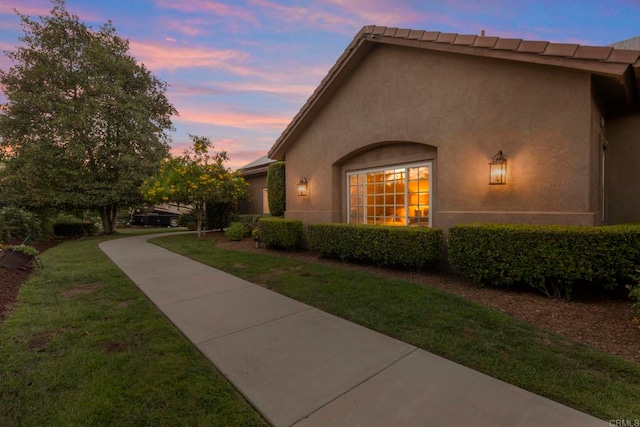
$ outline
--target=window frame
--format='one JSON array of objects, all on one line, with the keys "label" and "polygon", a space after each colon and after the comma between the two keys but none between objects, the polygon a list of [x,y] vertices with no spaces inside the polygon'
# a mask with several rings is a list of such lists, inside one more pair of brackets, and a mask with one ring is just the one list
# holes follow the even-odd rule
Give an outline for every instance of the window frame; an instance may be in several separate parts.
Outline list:
[{"label": "window frame", "polygon": [[268,197],[268,188],[263,186],[262,191],[262,214],[266,215],[270,214],[269,204]]},{"label": "window frame", "polygon": [[[350,188],[350,178],[354,175],[373,173],[400,169],[404,169],[404,194],[405,224],[400,226],[408,227],[413,225],[409,224],[408,206],[410,205],[409,194],[409,168],[428,167],[428,177],[429,175],[428,186],[429,201],[428,206],[429,211],[428,224],[424,225],[433,228],[434,197],[433,188],[433,160],[424,161],[374,167],[361,169],[357,169],[346,171],[345,177],[346,203],[346,215],[347,223],[352,223]],[[367,215],[366,214],[366,199],[367,195],[365,192],[363,206],[365,210],[362,223],[366,224]]]}]

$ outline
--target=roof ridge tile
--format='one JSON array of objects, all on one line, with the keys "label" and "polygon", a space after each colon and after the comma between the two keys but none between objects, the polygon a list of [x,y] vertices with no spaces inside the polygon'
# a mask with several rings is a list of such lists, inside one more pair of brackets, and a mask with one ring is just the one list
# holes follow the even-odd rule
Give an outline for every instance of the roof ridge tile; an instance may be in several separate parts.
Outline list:
[{"label": "roof ridge tile", "polygon": [[384,32],[383,35],[384,36],[389,36],[394,37],[398,29],[394,27],[386,27]]},{"label": "roof ridge tile", "polygon": [[444,43],[451,44],[455,39],[458,35],[457,33],[440,33],[435,42],[440,43]]},{"label": "roof ridge tile", "polygon": [[441,33],[442,32],[432,31],[425,31],[422,37],[422,40],[425,41],[433,41],[437,40],[437,39]]},{"label": "roof ridge tile", "polygon": [[422,39],[423,36],[425,32],[424,30],[410,30],[410,32],[407,38],[410,39],[414,39],[418,40]]},{"label": "roof ridge tile", "polygon": [[578,44],[562,43],[553,43],[549,42],[544,51],[540,53],[541,55],[558,56],[569,57],[573,57],[579,45]]},{"label": "roof ridge tile", "polygon": [[473,47],[493,48],[498,40],[499,40],[499,38],[495,36],[478,36],[472,46]]},{"label": "roof ridge tile", "polygon": [[473,45],[478,36],[474,35],[464,35],[458,34],[452,44],[455,45]]},{"label": "roof ridge tile", "polygon": [[522,39],[506,38],[498,38],[495,45],[494,45],[493,49],[500,50],[517,50],[522,42]]},{"label": "roof ridge tile", "polygon": [[545,41],[522,40],[516,52],[533,53],[541,53],[545,51],[549,42]]}]

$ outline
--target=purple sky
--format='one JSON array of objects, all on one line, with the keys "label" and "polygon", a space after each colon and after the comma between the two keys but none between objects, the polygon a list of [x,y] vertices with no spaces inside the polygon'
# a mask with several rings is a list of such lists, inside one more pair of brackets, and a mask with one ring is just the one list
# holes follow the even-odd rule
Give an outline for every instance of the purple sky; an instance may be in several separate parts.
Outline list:
[{"label": "purple sky", "polygon": [[[187,133],[208,136],[213,140],[216,150],[226,150],[230,158],[229,166],[235,169],[265,154],[362,26],[371,24],[423,30],[477,34],[484,29],[488,35],[591,45],[604,45],[640,35],[640,1],[562,0],[521,1],[513,0],[478,1],[459,0],[423,1],[399,0],[332,0],[318,1],[256,0],[67,0],[67,8],[95,28],[108,20],[112,21],[119,35],[130,40],[131,54],[170,85],[168,96],[181,115],[174,118],[175,131],[172,135],[174,151],[179,154],[189,142]],[[0,51],[10,50],[19,43],[21,28],[14,9],[33,17],[48,14],[52,4],[47,0],[0,0]],[[10,64],[3,54],[0,58],[0,68],[6,69]]]}]

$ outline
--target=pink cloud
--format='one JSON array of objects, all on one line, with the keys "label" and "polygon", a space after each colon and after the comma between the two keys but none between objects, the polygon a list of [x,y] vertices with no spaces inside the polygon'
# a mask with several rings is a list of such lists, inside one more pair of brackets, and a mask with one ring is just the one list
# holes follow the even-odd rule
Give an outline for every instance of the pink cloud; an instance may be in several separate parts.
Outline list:
[{"label": "pink cloud", "polygon": [[258,93],[277,96],[283,98],[296,102],[301,102],[306,100],[315,90],[315,86],[310,84],[303,84],[272,82],[246,81],[244,82],[213,82],[209,84],[205,82],[198,85],[172,84],[169,88],[169,95],[173,98],[190,98],[194,97],[235,93]]},{"label": "pink cloud", "polygon": [[312,25],[314,27],[326,29],[342,33],[351,33],[360,26],[356,19],[346,17],[342,14],[336,13],[332,13],[316,8],[308,8],[297,6],[287,6],[277,3],[265,0],[251,0],[251,4],[261,8],[275,19],[290,23],[299,23]]},{"label": "pink cloud", "polygon": [[340,8],[343,13],[346,12],[359,18],[358,21],[365,24],[372,24],[388,26],[395,26],[403,23],[420,21],[425,19],[427,16],[413,9],[410,2],[402,1],[396,1],[390,2],[386,0],[330,0],[327,2]]},{"label": "pink cloud", "polygon": [[244,112],[238,112],[224,111],[226,112],[214,111],[208,112],[187,107],[180,109],[180,117],[176,118],[176,121],[208,124],[213,126],[230,127],[244,129],[271,130],[282,130],[290,122],[290,117]]},{"label": "pink cloud", "polygon": [[15,51],[17,47],[9,43],[0,41],[0,69],[3,70],[8,71],[9,68],[14,65],[13,61],[6,55],[5,56],[4,52],[9,51]]},{"label": "pink cloud", "polygon": [[22,0],[4,0],[0,5],[0,14],[15,15],[15,10],[24,15],[37,16],[44,15],[48,15],[51,9],[51,3],[47,1],[30,1],[31,4],[27,4]]},{"label": "pink cloud", "polygon": [[182,96],[189,97],[203,95],[214,95],[218,94],[222,91],[220,90],[202,85],[170,84],[168,91],[172,96]]},{"label": "pink cloud", "polygon": [[208,0],[194,0],[177,2],[173,0],[156,0],[155,4],[159,7],[176,10],[185,13],[212,14],[223,17],[239,19],[239,20],[256,22],[256,19],[252,12],[244,8],[225,4]]},{"label": "pink cloud", "polygon": [[283,95],[299,97],[307,97],[312,94],[316,87],[312,85],[298,84],[276,83],[272,82],[268,83],[252,82],[235,82],[231,83],[220,83],[216,85],[224,90],[242,92],[258,92],[277,95]]},{"label": "pink cloud", "polygon": [[174,20],[163,19],[162,22],[163,27],[175,31],[179,33],[190,37],[194,37],[207,34],[209,32],[206,28],[208,24],[206,20],[198,18],[194,19],[182,19],[178,21]]},{"label": "pink cloud", "polygon": [[239,64],[244,61],[250,56],[246,53],[238,50],[226,49],[215,49],[204,47],[186,47],[178,46],[172,43],[148,43],[136,41],[130,41],[130,47],[133,54],[139,61],[145,64],[148,68],[153,70],[162,69],[174,70],[179,68],[202,67],[226,70],[237,74],[244,75],[251,74],[251,70]]},{"label": "pink cloud", "polygon": [[[43,0],[29,0],[28,5],[26,1],[10,0],[3,0],[0,4],[0,15],[15,15],[16,9],[21,15],[26,15],[35,20],[39,20],[39,16],[49,16],[53,5],[51,2]],[[67,11],[78,16],[81,21],[98,22],[101,24],[107,21],[101,16],[91,11],[85,10],[83,4],[81,9],[75,6],[72,7],[68,5],[66,7]],[[20,23],[16,18],[15,25],[17,29]]]}]

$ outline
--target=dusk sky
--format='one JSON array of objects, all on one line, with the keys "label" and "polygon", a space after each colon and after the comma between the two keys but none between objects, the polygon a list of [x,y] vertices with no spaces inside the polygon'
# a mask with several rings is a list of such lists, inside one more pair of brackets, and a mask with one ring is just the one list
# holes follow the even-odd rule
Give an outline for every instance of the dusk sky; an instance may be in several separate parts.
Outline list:
[{"label": "dusk sky", "polygon": [[[211,137],[216,150],[226,150],[230,158],[229,166],[235,169],[265,154],[363,25],[375,25],[467,34],[479,34],[482,29],[488,35],[591,45],[604,45],[640,35],[640,1],[561,0],[523,1],[501,0],[492,1],[330,0],[320,1],[252,0],[68,0],[66,8],[95,29],[110,19],[121,37],[129,39],[131,54],[169,85],[168,97],[180,114],[173,120],[176,131],[171,134],[175,154],[179,154],[189,142],[188,133]],[[48,14],[52,6],[48,0],[0,0],[0,51],[12,50],[19,42],[22,31],[15,9],[32,17]],[[11,64],[3,54],[0,58],[0,68],[7,69]],[[0,93],[0,102],[6,100]]]}]

